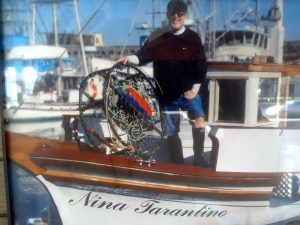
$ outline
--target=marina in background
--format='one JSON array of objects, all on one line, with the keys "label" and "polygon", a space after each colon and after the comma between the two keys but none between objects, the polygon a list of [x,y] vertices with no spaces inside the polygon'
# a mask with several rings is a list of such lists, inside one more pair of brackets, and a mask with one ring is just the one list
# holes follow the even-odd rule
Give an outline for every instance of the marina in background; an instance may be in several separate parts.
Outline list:
[{"label": "marina in background", "polygon": [[[52,147],[56,148],[51,139],[65,140],[65,130],[62,125],[64,115],[79,116],[79,87],[87,75],[93,71],[110,68],[119,56],[136,53],[151,30],[162,23],[164,14],[161,9],[162,1],[151,1],[152,5],[147,9],[152,20],[143,27],[136,22],[130,31],[125,32],[129,37],[134,32],[138,32],[142,38],[134,45],[106,45],[106,36],[100,32],[86,32],[91,17],[84,23],[78,9],[81,1],[73,0],[52,1],[48,0],[29,0],[26,9],[19,7],[23,4],[7,0],[2,3],[5,22],[5,31],[9,31],[4,40],[6,75],[5,122],[6,130],[29,135],[31,137],[42,136],[48,139],[40,139],[42,144],[48,143],[40,153],[38,144],[36,151],[28,150],[31,154],[27,160],[33,160],[37,167],[41,166],[42,170],[48,170],[49,174],[37,176],[32,176],[23,169],[28,161],[23,164],[12,152],[10,157],[22,167],[13,164],[8,167],[12,191],[11,202],[14,222],[21,225],[36,224],[58,225],[62,223],[56,208],[60,203],[54,198],[55,204],[47,193],[69,196],[70,200],[74,196],[78,197],[77,184],[68,190],[64,184],[55,181],[56,188],[45,177],[55,178],[56,174],[51,174],[51,169],[58,165],[50,161],[58,155],[52,155]],[[299,76],[282,76],[273,71],[261,76],[258,71],[251,71],[255,78],[246,84],[242,79],[249,76],[248,72],[238,74],[237,83],[232,84],[242,96],[255,96],[254,92],[258,91],[259,95],[252,99],[241,100],[239,109],[235,108],[227,114],[221,110],[229,110],[229,102],[217,96],[230,90],[230,85],[218,80],[220,76],[212,64],[210,75],[210,98],[215,100],[215,105],[209,104],[208,126],[214,125],[222,127],[228,125],[242,127],[252,134],[251,130],[258,128],[259,132],[269,127],[279,127],[283,124],[288,127],[287,131],[275,129],[279,136],[282,131],[281,144],[272,139],[272,146],[278,150],[272,157],[279,157],[283,150],[285,160],[290,162],[299,145],[296,139],[291,140],[295,149],[287,148],[292,152],[286,152],[288,143],[283,141],[298,135],[288,134],[292,129],[299,129],[299,109],[300,87]],[[233,30],[233,22],[237,25],[251,24],[261,18],[259,8],[249,8],[241,1],[242,8],[231,18],[222,31],[213,29],[215,11],[214,4],[219,1],[210,1],[209,8],[211,12],[204,21],[200,21],[199,10],[199,1],[187,1],[189,5],[189,26],[200,31],[206,46],[208,59],[217,60],[217,49],[231,42],[231,47],[249,44],[255,44],[270,49],[271,35],[262,32],[261,27],[253,33],[237,29]],[[221,134],[230,136],[229,129],[219,128],[215,137],[219,138],[221,143],[218,163],[214,162],[215,169],[239,172],[241,168],[234,167],[235,163],[229,159],[239,155],[238,148],[234,148],[228,156],[222,154],[228,144]],[[300,63],[300,40],[282,40],[282,61],[292,66]],[[228,50],[231,55],[227,54],[226,58],[218,57],[222,61],[230,61],[229,66],[233,68],[240,68],[246,65],[252,68],[253,56],[262,54],[270,56],[269,51],[253,53],[251,57],[233,55],[232,50]],[[71,9],[76,29],[71,32],[59,30],[63,4],[68,6],[65,15],[69,15]],[[94,190],[88,197],[95,199],[99,193],[107,199],[114,199],[117,190],[95,189],[84,186],[78,186],[83,190]],[[36,25],[46,23],[38,10],[46,6],[53,16],[52,20],[47,17],[47,23],[53,23],[53,30],[43,30]],[[185,149],[185,161],[188,167],[192,160],[191,141],[187,132],[182,132]],[[76,145],[72,145],[71,159],[59,158],[62,164],[55,169],[73,170],[74,166],[68,167],[67,160],[76,161]],[[273,1],[269,11],[264,12],[265,18],[273,16],[272,26],[278,21],[278,10],[275,3],[283,1]],[[121,167],[127,171],[132,171],[131,165],[124,164],[121,157],[108,155],[108,161],[112,159],[117,161],[114,169]],[[213,142],[207,137],[206,144],[206,159],[217,159],[212,155]],[[247,157],[241,157],[244,172],[254,169],[252,165],[247,166],[247,158],[255,161],[255,156],[251,154]],[[122,196],[122,201],[136,204],[130,197],[133,193],[120,191],[117,196]],[[257,171],[270,170],[277,168],[274,164],[264,162],[257,167]],[[96,174],[101,185],[110,183],[103,174],[98,174],[90,168],[92,174]],[[103,161],[94,162],[90,160],[79,165],[83,168],[86,163],[109,166],[104,155]],[[99,1],[93,12],[95,13],[103,12],[106,1]],[[171,195],[166,200],[175,207],[185,207],[181,198],[178,206]],[[152,65],[142,68],[148,75],[152,75]],[[142,165],[136,165],[136,170],[143,170],[149,163],[144,161]],[[299,219],[298,215],[291,213],[291,217],[281,223]],[[111,130],[106,130],[107,124],[102,128],[105,136],[111,135]],[[134,198],[141,202],[146,196],[136,194]],[[261,132],[262,137],[271,138],[270,132]],[[288,202],[298,207],[297,197]],[[282,161],[279,170],[285,171],[285,165]],[[165,196],[161,194],[157,201],[163,202]],[[183,131],[188,130],[186,120],[183,124]],[[80,218],[80,223],[85,225],[86,218]],[[51,48],[56,52],[54,56],[50,57]],[[296,164],[292,163],[293,170],[298,171]],[[16,135],[16,140],[22,140],[23,136]],[[246,93],[244,88],[249,84],[253,89],[249,86]],[[207,133],[215,131],[208,127]],[[259,207],[269,205],[261,202]],[[122,171],[119,182],[123,182]],[[257,143],[264,147],[264,141]],[[114,207],[120,211],[120,204]],[[223,159],[232,163],[222,163]],[[268,148],[260,147],[262,152]],[[220,217],[226,215],[219,211]],[[93,90],[89,89],[88,94],[92,94]],[[38,82],[32,82],[34,76]],[[90,225],[94,217],[90,216]],[[30,18],[29,23],[23,18]],[[65,144],[64,149],[58,154],[64,154]],[[154,171],[155,164],[149,171]],[[63,216],[63,221],[70,221]],[[38,173],[30,167],[31,172]],[[191,203],[189,198],[183,200]],[[38,88],[38,84],[46,90]],[[152,199],[156,195],[147,196]],[[44,40],[42,46],[39,40]],[[265,165],[269,168],[259,168]],[[277,146],[284,146],[281,150]],[[267,190],[260,189],[261,193]],[[138,184],[128,183],[133,186]],[[168,162],[167,156],[163,156]],[[135,165],[135,161],[129,162]],[[25,79],[28,74],[29,80]],[[245,117],[241,116],[244,111]],[[262,1],[252,1],[258,3]],[[39,20],[43,22],[33,22]]]}]

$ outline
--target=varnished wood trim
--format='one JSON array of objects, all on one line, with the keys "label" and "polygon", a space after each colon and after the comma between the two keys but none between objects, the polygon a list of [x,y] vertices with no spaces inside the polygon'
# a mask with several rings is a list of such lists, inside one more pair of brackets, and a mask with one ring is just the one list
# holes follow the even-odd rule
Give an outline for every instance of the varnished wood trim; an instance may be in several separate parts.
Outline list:
[{"label": "varnished wood trim", "polygon": [[251,71],[256,72],[280,72],[284,75],[290,76],[299,75],[300,73],[300,65],[280,64],[247,64],[228,62],[208,62],[208,70],[216,71],[220,70],[221,71],[242,71],[247,72]]},{"label": "varnished wood trim", "polygon": [[147,172],[158,173],[164,173],[174,175],[201,177],[207,177],[218,178],[222,177],[233,178],[252,178],[256,179],[263,178],[268,178],[277,179],[281,177],[282,173],[248,173],[226,172],[216,172],[211,168],[205,168],[197,167],[189,165],[182,165],[166,163],[153,163],[149,168],[148,164],[140,164],[133,159],[128,157],[121,156],[107,155],[97,153],[87,152],[66,151],[58,149],[52,148],[49,146],[42,149],[42,147],[36,149],[34,152],[30,153],[30,157],[37,159],[51,159],[61,160],[61,164],[65,163],[68,160],[76,161],[84,163],[97,164],[102,164],[107,166],[111,166],[115,168],[121,167],[125,168],[129,168],[132,170],[138,170]]},{"label": "varnished wood trim", "polygon": [[156,180],[160,180],[166,182],[180,183],[184,183],[187,185],[201,186],[202,185],[225,185],[234,187],[235,186],[247,186],[251,187],[258,186],[276,186],[279,182],[279,177],[269,177],[253,178],[245,176],[246,177],[214,177],[207,175],[201,175],[195,176],[189,175],[185,175],[173,173],[167,173],[163,171],[154,171],[148,170],[141,168],[132,168],[124,166],[110,165],[108,164],[94,163],[83,161],[61,159],[49,158],[40,158],[36,157],[32,159],[38,164],[42,166],[46,171],[48,167],[49,168],[57,168],[57,170],[65,171],[71,168],[76,168],[76,171],[83,171],[88,174],[104,174],[112,176],[117,176],[130,177],[133,179]]},{"label": "varnished wood trim", "polygon": [[82,174],[64,172],[50,171],[46,171],[43,175],[46,180],[52,180],[68,182],[72,182],[90,185],[104,186],[108,187],[117,188],[123,188],[136,190],[141,191],[148,191],[153,192],[184,195],[188,196],[203,197],[216,198],[222,200],[222,199],[243,200],[265,200],[271,197],[272,193],[271,191],[259,191],[243,190],[221,189],[204,188],[196,187],[188,187],[172,185],[164,184],[159,184],[148,182],[144,182],[121,179],[115,178],[111,178],[95,176],[89,176]]},{"label": "varnished wood trim", "polygon": [[30,157],[39,158],[51,158],[61,160],[72,160],[81,162],[85,162],[102,164],[119,167],[123,167],[161,173],[168,173],[176,175],[203,176],[221,177],[242,178],[264,178],[268,177],[273,178],[277,178],[281,176],[281,173],[249,173],[227,172],[216,172],[210,168],[205,168],[197,167],[189,165],[183,165],[168,163],[153,163],[149,168],[148,164],[142,164],[142,165],[135,160],[129,157],[123,156],[106,155],[98,153],[89,152],[71,151],[66,150],[58,148],[54,148],[51,146],[47,146],[43,147],[41,146],[36,148],[36,150],[30,153]]},{"label": "varnished wood trim", "polygon": [[235,180],[239,180],[239,178],[256,181],[258,185],[264,182],[267,184],[272,184],[277,183],[282,175],[281,173],[242,173],[220,172],[216,172],[211,168],[203,168],[185,165],[179,165],[164,163],[156,163],[151,165],[149,168],[147,164],[141,165],[133,159],[127,157],[107,155],[90,152],[80,151],[76,144],[56,141],[43,138],[30,137],[23,135],[7,133],[6,137],[8,140],[8,157],[15,162],[29,170],[36,175],[41,174],[46,170],[40,166],[34,163],[28,156],[48,159],[52,158],[57,160],[61,160],[61,163],[66,163],[66,160],[78,161],[77,165],[81,164],[83,161],[82,166],[88,164],[102,164],[116,171],[116,168],[125,168],[123,171],[127,170],[129,174],[133,171],[144,171],[148,174],[160,174],[158,173],[180,176],[182,177],[186,176],[218,180],[220,178]]}]

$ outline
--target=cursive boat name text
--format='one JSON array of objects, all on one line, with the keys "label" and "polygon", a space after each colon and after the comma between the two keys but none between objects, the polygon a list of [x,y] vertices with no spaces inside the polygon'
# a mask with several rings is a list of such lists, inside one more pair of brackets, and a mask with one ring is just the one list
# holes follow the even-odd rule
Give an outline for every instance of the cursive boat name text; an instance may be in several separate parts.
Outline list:
[{"label": "cursive boat name text", "polygon": [[142,202],[136,207],[131,206],[127,203],[121,202],[114,202],[105,200],[99,195],[92,192],[89,192],[76,199],[72,198],[68,201],[69,205],[73,206],[77,205],[78,206],[85,207],[102,209],[119,211],[123,211],[131,209],[138,214],[161,215],[165,216],[186,217],[207,217],[205,218],[213,217],[217,217],[219,218],[224,217],[228,214],[228,210],[220,210],[214,209],[210,206],[205,204],[201,204],[201,208],[191,209],[173,208],[161,207],[161,202],[157,200],[153,200],[149,199]]},{"label": "cursive boat name text", "polygon": [[83,203],[83,206],[86,206],[94,208],[102,208],[116,210],[123,211],[130,207],[127,204],[123,203],[114,203],[110,201],[101,200],[103,199],[98,195],[96,194],[92,195],[92,192],[89,192],[76,201],[74,199],[70,199],[69,202],[70,205],[74,205],[78,204]]},{"label": "cursive boat name text", "polygon": [[136,208],[135,207],[135,212],[138,213],[146,213],[154,215],[160,215],[177,216],[198,217],[222,217],[227,215],[227,210],[223,210],[221,211],[212,209],[206,205],[203,205],[201,209],[196,210],[178,209],[172,209],[159,207],[158,205],[161,201],[153,200],[148,200],[141,203],[140,207]]}]

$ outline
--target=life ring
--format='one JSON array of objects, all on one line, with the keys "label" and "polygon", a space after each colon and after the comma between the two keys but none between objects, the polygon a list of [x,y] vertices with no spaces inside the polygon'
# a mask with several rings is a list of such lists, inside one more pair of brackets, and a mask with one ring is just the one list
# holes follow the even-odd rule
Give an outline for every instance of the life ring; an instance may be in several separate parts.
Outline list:
[{"label": "life ring", "polygon": [[97,95],[98,95],[98,91],[97,86],[93,80],[89,82],[89,86],[91,90],[91,95],[90,95],[92,99],[96,99]]}]

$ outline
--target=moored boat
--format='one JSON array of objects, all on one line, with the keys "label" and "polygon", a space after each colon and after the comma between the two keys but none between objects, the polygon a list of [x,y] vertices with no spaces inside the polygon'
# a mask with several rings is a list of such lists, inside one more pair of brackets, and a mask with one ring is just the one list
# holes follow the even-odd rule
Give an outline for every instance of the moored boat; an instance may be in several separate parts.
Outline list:
[{"label": "moored boat", "polygon": [[[34,174],[48,190],[54,200],[63,224],[98,224],[101,220],[108,224],[115,224],[121,222],[125,224],[225,224],[268,224],[282,221],[286,222],[299,219],[300,206],[299,183],[300,169],[298,165],[300,142],[297,136],[299,127],[290,126],[287,114],[279,114],[267,119],[261,111],[263,100],[267,97],[273,99],[272,104],[281,105],[288,98],[287,79],[300,73],[300,67],[295,65],[253,64],[219,63],[209,63],[209,97],[206,132],[207,138],[205,146],[207,155],[210,155],[210,167],[206,168],[190,165],[192,145],[186,122],[182,123],[182,135],[185,159],[185,165],[176,165],[164,158],[165,150],[163,144],[157,151],[153,151],[150,158],[137,157],[134,153],[127,154],[123,150],[117,151],[106,143],[96,148],[89,143],[78,144],[68,141],[58,141],[6,132],[6,140],[9,158]],[[262,91],[265,83],[269,91]],[[120,126],[120,133],[125,132]],[[93,73],[99,75],[102,71]]]}]

